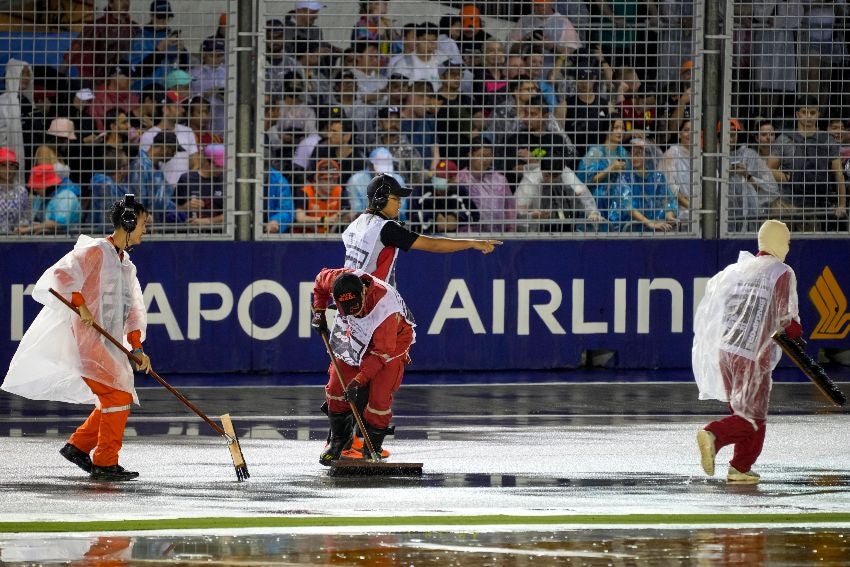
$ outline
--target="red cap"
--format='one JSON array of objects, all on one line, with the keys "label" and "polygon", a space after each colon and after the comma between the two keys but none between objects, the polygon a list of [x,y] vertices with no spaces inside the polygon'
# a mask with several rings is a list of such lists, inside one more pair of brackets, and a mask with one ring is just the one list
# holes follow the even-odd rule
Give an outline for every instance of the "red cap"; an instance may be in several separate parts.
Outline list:
[{"label": "red cap", "polygon": [[0,147],[0,163],[13,163],[18,164],[17,156],[15,152],[9,148],[5,147]]},{"label": "red cap", "polygon": [[27,186],[33,189],[45,189],[60,184],[63,179],[56,174],[53,164],[34,165]]},{"label": "red cap", "polygon": [[316,171],[329,171],[338,172],[340,171],[340,167],[339,163],[335,160],[331,159],[323,159],[319,160],[316,166]]},{"label": "red cap", "polygon": [[[737,131],[739,132],[743,130],[741,123],[737,119],[733,118],[729,120],[729,127],[730,131]],[[722,122],[718,121],[716,128],[716,132],[719,134],[722,130]]]},{"label": "red cap", "polygon": [[166,102],[175,103],[179,104],[184,103],[187,99],[187,97],[177,91],[172,90],[168,90],[165,95],[166,99]]},{"label": "red cap", "polygon": [[455,174],[458,170],[457,164],[453,161],[449,160],[441,160],[438,164],[435,172],[435,176],[439,177],[446,178],[451,174]]}]

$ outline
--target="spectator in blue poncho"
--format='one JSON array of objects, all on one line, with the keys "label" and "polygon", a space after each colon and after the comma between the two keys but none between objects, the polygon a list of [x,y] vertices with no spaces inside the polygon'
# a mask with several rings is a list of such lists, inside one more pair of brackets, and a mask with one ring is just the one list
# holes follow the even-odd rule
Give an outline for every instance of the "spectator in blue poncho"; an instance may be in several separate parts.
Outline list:
[{"label": "spectator in blue poncho", "polygon": [[677,199],[669,189],[663,174],[658,169],[658,152],[654,145],[639,136],[630,140],[631,154],[630,166],[620,175],[617,190],[620,200],[620,209],[623,213],[620,222],[625,223],[620,229],[636,232],[667,232],[676,229],[678,212]]}]

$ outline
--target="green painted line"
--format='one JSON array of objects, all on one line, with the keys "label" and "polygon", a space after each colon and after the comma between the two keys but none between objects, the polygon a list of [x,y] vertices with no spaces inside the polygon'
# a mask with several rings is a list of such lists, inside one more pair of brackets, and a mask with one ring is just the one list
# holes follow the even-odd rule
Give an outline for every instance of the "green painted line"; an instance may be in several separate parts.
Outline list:
[{"label": "green painted line", "polygon": [[71,532],[98,532],[164,530],[253,528],[347,527],[390,527],[406,525],[437,526],[462,526],[466,527],[524,525],[565,525],[588,526],[604,524],[631,525],[717,525],[753,523],[762,524],[787,524],[798,525],[822,523],[850,523],[850,513],[837,513],[822,512],[794,514],[641,514],[619,515],[546,515],[538,516],[492,515],[458,516],[454,515],[436,516],[337,517],[301,516],[224,517],[145,519],[107,521],[50,521],[28,522],[0,522],[0,533]]}]

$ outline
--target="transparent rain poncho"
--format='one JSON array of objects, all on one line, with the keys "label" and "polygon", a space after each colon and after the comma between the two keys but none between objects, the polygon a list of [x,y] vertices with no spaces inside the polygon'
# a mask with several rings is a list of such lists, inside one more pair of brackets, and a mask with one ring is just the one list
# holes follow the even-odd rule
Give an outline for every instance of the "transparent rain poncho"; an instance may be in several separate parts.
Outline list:
[{"label": "transparent rain poncho", "polygon": [[[741,252],[737,262],[727,267],[708,281],[705,294],[698,307],[694,320],[694,339],[692,353],[692,364],[700,399],[715,399],[729,403],[734,413],[750,421],[766,418],[771,381],[771,372],[781,358],[781,350],[771,337],[774,332],[782,329],[799,316],[795,274],[792,269],[771,255],[755,256],[748,252]],[[780,286],[776,284],[784,274],[789,274]]]},{"label": "transparent rain poncho", "polygon": [[73,292],[81,292],[95,321],[118,340],[123,340],[127,349],[126,334],[134,330],[140,330],[144,341],[146,326],[146,314],[140,285],[136,276],[136,268],[126,252],[121,262],[111,242],[103,238],[95,239],[81,234],[74,249],[45,271],[36,283],[32,297],[44,306],[24,335],[12,360],[1,389],[31,399],[61,401],[75,403],[95,403],[97,399],[80,377],[85,377],[129,393],[137,404],[133,372],[126,355],[100,335],[96,330],[83,325],[79,317],[47,291],[52,288],[70,300]]}]

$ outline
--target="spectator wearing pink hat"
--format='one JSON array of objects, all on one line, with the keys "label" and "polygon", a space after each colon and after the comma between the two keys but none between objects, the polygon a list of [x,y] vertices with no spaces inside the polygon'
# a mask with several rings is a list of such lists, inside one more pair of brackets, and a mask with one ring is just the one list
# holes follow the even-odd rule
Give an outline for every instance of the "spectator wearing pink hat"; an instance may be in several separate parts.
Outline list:
[{"label": "spectator wearing pink hat", "polygon": [[18,159],[14,151],[6,147],[0,147],[0,234],[9,234],[16,233],[20,225],[28,223],[30,219],[30,210],[29,195],[27,189],[16,181],[18,174],[19,166]]},{"label": "spectator wearing pink hat", "polygon": [[[67,164],[69,144],[77,139],[74,122],[67,118],[55,118],[50,124],[45,137],[43,144],[37,148],[34,157],[36,165],[61,163]],[[67,176],[67,171],[64,168],[56,170],[60,175]]]},{"label": "spectator wearing pink hat", "polygon": [[77,227],[81,220],[82,209],[80,199],[80,187],[73,183],[67,178],[60,177],[56,172],[52,164],[41,164],[33,167],[27,184],[34,194],[32,201],[33,221],[32,226],[24,226],[19,228],[19,234],[66,233]]},{"label": "spectator wearing pink hat", "polygon": [[187,224],[199,226],[222,225],[224,221],[224,185],[225,147],[220,144],[210,144],[205,147],[198,168],[188,171],[181,176],[175,188],[175,200],[178,211],[185,212]]}]

